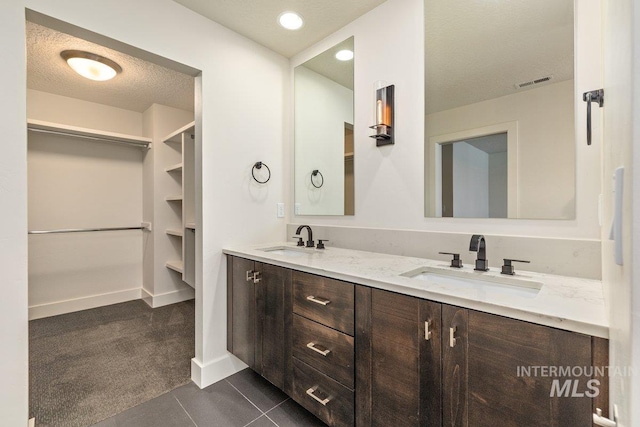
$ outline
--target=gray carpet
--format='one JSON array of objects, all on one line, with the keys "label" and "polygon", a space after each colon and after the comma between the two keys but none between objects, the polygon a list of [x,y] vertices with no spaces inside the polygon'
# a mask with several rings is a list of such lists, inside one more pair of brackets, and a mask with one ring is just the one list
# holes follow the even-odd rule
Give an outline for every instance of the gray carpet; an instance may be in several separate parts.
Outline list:
[{"label": "gray carpet", "polygon": [[141,300],[129,302],[42,319],[29,322],[30,359],[30,417],[36,417],[37,426],[62,427],[86,427],[190,382],[190,360],[194,355],[194,300],[153,309]]}]

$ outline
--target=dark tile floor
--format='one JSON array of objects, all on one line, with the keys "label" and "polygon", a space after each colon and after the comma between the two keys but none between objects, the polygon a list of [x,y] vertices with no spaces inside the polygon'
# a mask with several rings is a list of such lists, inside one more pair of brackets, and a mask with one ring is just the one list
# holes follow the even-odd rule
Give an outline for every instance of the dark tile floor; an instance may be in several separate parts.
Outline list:
[{"label": "dark tile floor", "polygon": [[248,368],[228,378],[220,381],[202,390],[192,383],[186,385],[94,425],[94,427],[273,427],[327,427],[323,423],[263,378]]}]

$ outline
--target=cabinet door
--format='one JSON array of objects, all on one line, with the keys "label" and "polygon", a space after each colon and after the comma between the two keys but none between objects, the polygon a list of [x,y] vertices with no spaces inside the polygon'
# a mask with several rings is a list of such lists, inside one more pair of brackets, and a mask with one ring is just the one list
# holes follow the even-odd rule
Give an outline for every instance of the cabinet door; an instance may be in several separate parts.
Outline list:
[{"label": "cabinet door", "polygon": [[[457,307],[442,305],[442,383],[443,389],[442,404],[443,426],[450,427],[479,427],[475,424],[469,423],[468,412],[468,386],[467,357],[469,310]],[[499,422],[495,425],[503,426]]]},{"label": "cabinet door", "polygon": [[255,343],[256,309],[255,286],[253,282],[254,262],[243,258],[228,256],[227,261],[227,306],[228,310],[227,319],[228,350],[254,370],[258,370],[255,356],[256,350]]},{"label": "cabinet door", "polygon": [[[591,398],[583,394],[589,391],[586,384],[590,377],[567,377],[559,378],[532,371],[528,374],[523,372],[523,368],[591,367],[591,337],[485,313],[470,311],[469,318],[469,425],[475,427],[503,426],[524,427],[542,427],[549,426],[560,427],[591,426]],[[557,381],[555,395],[551,397],[554,379]]]},{"label": "cabinet door", "polygon": [[[440,426],[440,304],[427,302],[416,298],[385,291],[359,287],[356,291],[357,304],[356,313],[356,426],[399,427]],[[425,328],[425,321],[429,321],[429,336]]]},{"label": "cabinet door", "polygon": [[256,263],[256,270],[260,273],[256,289],[257,302],[256,315],[256,363],[259,367],[261,375],[281,389],[285,389],[285,373],[291,371],[290,361],[291,357],[290,331],[291,315],[291,270],[267,264]]}]

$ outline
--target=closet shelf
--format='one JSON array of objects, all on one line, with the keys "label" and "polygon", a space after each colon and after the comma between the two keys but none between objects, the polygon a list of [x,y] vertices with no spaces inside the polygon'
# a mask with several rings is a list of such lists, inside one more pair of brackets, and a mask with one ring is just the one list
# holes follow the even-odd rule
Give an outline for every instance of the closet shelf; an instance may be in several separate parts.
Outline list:
[{"label": "closet shelf", "polygon": [[32,119],[27,119],[27,128],[32,131],[39,132],[57,134],[92,140],[132,145],[144,148],[151,148],[152,138],[143,137],[92,129]]},{"label": "closet shelf", "polygon": [[183,196],[181,195],[177,195],[179,196],[168,196],[166,197],[166,201],[171,202],[182,202],[183,200]]},{"label": "closet shelf", "polygon": [[179,237],[183,237],[183,233],[181,230],[171,229],[167,229],[166,232],[167,236],[168,235]]},{"label": "closet shelf", "polygon": [[185,226],[185,228],[192,230],[196,230],[196,224],[194,223],[186,223]]},{"label": "closet shelf", "polygon": [[165,169],[165,171],[169,173],[174,172],[182,171],[183,167],[183,164],[181,163],[174,165]]},{"label": "closet shelf", "polygon": [[167,261],[166,263],[166,267],[179,273],[183,273],[184,265],[183,266],[183,261]]},{"label": "closet shelf", "polygon": [[354,152],[346,152],[344,156],[346,157],[344,158],[353,158],[354,156]]},{"label": "closet shelf", "polygon": [[184,132],[189,132],[193,133],[195,129],[195,121],[194,121],[175,131],[163,138],[163,142],[168,143],[182,143],[181,134]]}]

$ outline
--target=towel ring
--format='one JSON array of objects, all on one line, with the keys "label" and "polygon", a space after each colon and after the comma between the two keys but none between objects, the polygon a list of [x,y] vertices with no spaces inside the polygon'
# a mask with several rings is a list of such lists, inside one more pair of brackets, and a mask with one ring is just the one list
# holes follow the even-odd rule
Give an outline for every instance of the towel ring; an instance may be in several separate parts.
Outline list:
[{"label": "towel ring", "polygon": [[[269,181],[271,177],[271,173],[269,167],[264,163],[259,161],[254,164],[251,171],[253,179],[260,184],[264,184],[268,182]],[[255,169],[261,169],[262,167],[263,166],[267,169],[268,173],[268,177],[265,181],[261,181],[256,178],[255,173]]]},{"label": "towel ring", "polygon": [[[324,182],[324,178],[322,174],[319,170],[313,170],[310,178],[312,185],[316,188],[320,188],[323,186]],[[320,185],[316,185],[314,181],[313,182],[313,177],[317,176],[319,174],[322,179]]]}]

